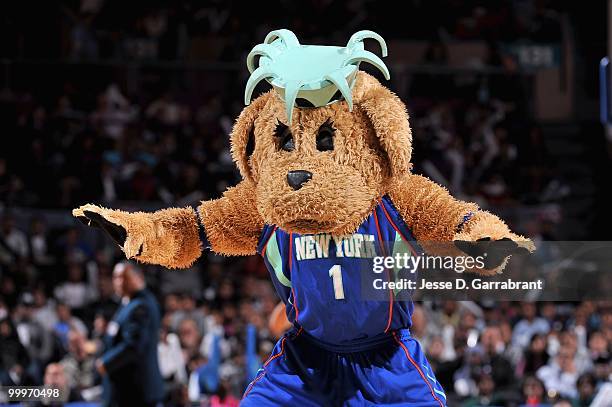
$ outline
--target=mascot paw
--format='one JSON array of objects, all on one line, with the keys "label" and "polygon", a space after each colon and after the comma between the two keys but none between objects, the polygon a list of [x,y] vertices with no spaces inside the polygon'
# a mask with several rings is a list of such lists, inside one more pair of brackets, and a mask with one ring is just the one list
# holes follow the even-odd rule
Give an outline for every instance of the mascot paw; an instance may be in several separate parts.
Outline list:
[{"label": "mascot paw", "polygon": [[484,263],[484,270],[478,272],[487,275],[501,274],[502,271],[509,257],[514,254],[526,254],[532,252],[534,249],[533,243],[529,240],[521,241],[514,241],[509,238],[503,238],[499,240],[493,240],[489,237],[484,237],[475,241],[455,240],[454,243],[457,248],[463,252],[474,258],[481,257]]},{"label": "mascot paw", "polygon": [[125,212],[103,208],[95,205],[87,204],[73,210],[73,215],[85,225],[101,229],[107,233],[115,243],[121,247],[128,259],[139,256],[142,252],[144,244],[144,235],[130,230],[130,224],[133,223],[131,218],[132,214]]}]

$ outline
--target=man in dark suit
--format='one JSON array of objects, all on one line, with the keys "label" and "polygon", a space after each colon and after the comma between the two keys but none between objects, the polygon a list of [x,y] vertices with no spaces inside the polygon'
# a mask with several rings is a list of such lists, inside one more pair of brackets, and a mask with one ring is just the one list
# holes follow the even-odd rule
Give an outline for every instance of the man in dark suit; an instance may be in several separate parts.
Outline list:
[{"label": "man in dark suit", "polygon": [[118,263],[113,270],[113,285],[116,292],[122,299],[122,304],[108,325],[103,341],[104,352],[96,362],[96,368],[103,378],[104,386],[104,405],[109,406],[155,406],[163,400],[163,380],[159,371],[157,349],[160,324],[160,311],[156,299],[145,287],[145,281],[141,271],[131,263]]}]

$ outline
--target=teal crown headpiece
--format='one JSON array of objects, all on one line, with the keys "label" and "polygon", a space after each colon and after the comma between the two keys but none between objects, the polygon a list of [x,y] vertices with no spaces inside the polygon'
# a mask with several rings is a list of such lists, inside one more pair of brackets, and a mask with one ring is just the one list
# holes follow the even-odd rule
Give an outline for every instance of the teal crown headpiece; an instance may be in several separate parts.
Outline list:
[{"label": "teal crown headpiece", "polygon": [[387,48],[384,39],[375,32],[365,30],[353,34],[345,47],[312,45],[301,45],[294,33],[289,30],[283,29],[270,32],[263,43],[255,46],[247,56],[247,66],[251,74],[248,80],[245,91],[245,105],[249,104],[255,87],[261,80],[266,79],[285,102],[287,117],[291,124],[293,106],[304,107],[320,107],[345,99],[351,112],[353,107],[351,91],[355,81],[360,62],[370,63],[382,72],[386,80],[390,79],[389,71],[383,61],[375,54],[364,49],[363,40],[370,38],[376,40],[380,45],[383,57],[387,57]]}]

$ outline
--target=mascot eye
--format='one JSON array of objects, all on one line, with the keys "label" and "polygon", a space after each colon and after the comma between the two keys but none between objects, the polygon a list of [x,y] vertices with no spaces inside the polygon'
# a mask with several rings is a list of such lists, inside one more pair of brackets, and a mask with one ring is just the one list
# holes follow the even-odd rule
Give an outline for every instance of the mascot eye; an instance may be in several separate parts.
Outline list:
[{"label": "mascot eye", "polygon": [[290,130],[288,126],[278,120],[274,135],[279,141],[278,145],[279,148],[285,151],[293,151],[295,148],[293,137]]},{"label": "mascot eye", "polygon": [[333,126],[333,123],[330,123],[328,119],[320,128],[319,128],[316,141],[316,146],[318,151],[330,151],[334,149],[334,135],[336,130]]},{"label": "mascot eye", "polygon": [[295,148],[294,141],[292,136],[290,132],[289,134],[284,137],[280,144],[281,149],[285,151],[293,151]]}]

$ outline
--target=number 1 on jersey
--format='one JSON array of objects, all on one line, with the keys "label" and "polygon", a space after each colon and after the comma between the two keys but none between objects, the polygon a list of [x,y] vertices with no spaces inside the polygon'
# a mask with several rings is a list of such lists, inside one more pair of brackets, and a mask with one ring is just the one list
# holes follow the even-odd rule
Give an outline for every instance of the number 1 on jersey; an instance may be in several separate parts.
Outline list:
[{"label": "number 1 on jersey", "polygon": [[329,272],[329,276],[332,277],[335,296],[335,299],[340,300],[345,298],[342,279],[341,265],[335,265],[330,268]]}]

